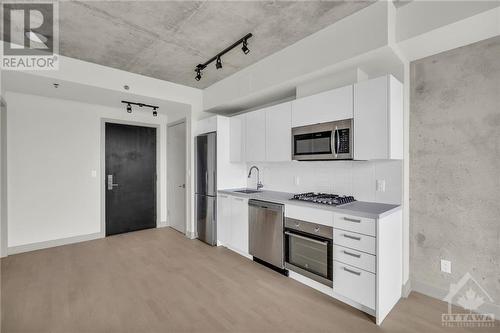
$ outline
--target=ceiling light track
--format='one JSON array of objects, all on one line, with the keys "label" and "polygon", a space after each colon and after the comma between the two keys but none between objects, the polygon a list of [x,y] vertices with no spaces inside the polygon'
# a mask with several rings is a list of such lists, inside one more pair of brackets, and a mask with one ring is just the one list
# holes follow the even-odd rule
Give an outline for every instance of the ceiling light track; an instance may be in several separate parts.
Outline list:
[{"label": "ceiling light track", "polygon": [[195,78],[198,82],[202,76],[202,71],[212,62],[216,61],[216,68],[221,70],[222,64],[221,57],[225,54],[233,49],[242,43],[242,52],[247,55],[250,51],[248,47],[248,40],[253,36],[252,33],[249,33],[228,47],[211,58],[203,64],[198,64],[195,69],[196,74]]},{"label": "ceiling light track", "polygon": [[134,102],[122,100],[121,103],[123,103],[127,105],[126,109],[128,113],[132,113],[132,105],[134,105],[142,108],[143,107],[147,107],[152,109],[153,111],[153,115],[155,118],[158,114],[157,110],[159,109],[159,106],[151,105],[143,103]]}]

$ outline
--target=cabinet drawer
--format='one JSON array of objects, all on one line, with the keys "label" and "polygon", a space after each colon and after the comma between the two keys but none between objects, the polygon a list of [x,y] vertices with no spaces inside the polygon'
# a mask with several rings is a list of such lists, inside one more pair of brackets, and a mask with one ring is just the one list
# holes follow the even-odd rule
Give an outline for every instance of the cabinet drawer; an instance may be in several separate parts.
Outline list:
[{"label": "cabinet drawer", "polygon": [[362,252],[352,249],[347,248],[337,245],[333,245],[333,259],[340,262],[351,265],[358,268],[375,273],[376,265],[376,256]]},{"label": "cabinet drawer", "polygon": [[326,210],[307,207],[290,205],[285,205],[285,216],[293,219],[305,221],[328,226],[333,226],[333,212]]},{"label": "cabinet drawer", "polygon": [[376,244],[375,238],[370,236],[365,235],[351,232],[333,228],[333,240],[334,244],[354,249],[372,254],[375,254]]},{"label": "cabinet drawer", "polygon": [[356,216],[335,213],[334,218],[334,227],[337,228],[372,236],[376,236],[376,222],[374,219],[358,217]]},{"label": "cabinet drawer", "polygon": [[375,309],[375,274],[335,261],[333,263],[333,291],[356,302],[366,306],[371,309]]}]

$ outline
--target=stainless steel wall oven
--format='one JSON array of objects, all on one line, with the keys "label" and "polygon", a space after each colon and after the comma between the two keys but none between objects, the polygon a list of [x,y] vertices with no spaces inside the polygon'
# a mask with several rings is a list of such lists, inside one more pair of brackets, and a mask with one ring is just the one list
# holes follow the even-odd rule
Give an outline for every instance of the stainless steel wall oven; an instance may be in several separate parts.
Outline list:
[{"label": "stainless steel wall oven", "polygon": [[333,264],[332,257],[332,250],[333,228],[328,226],[320,225],[300,220],[289,218],[285,218],[285,268],[303,275],[328,286],[333,286],[332,281]]}]

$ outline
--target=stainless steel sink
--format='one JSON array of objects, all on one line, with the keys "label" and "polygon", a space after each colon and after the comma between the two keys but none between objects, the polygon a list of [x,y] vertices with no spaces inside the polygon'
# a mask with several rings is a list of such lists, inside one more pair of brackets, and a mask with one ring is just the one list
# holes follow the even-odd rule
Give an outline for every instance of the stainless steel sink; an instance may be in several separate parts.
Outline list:
[{"label": "stainless steel sink", "polygon": [[249,189],[245,189],[243,190],[237,190],[233,192],[248,194],[259,193],[263,191]]}]

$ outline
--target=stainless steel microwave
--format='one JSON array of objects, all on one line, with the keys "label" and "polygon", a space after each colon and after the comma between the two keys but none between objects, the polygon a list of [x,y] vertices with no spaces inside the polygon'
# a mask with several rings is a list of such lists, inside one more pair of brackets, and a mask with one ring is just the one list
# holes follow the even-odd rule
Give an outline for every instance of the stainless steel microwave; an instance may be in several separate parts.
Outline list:
[{"label": "stainless steel microwave", "polygon": [[325,123],[296,127],[292,129],[292,160],[349,160],[353,159],[353,118]]}]

